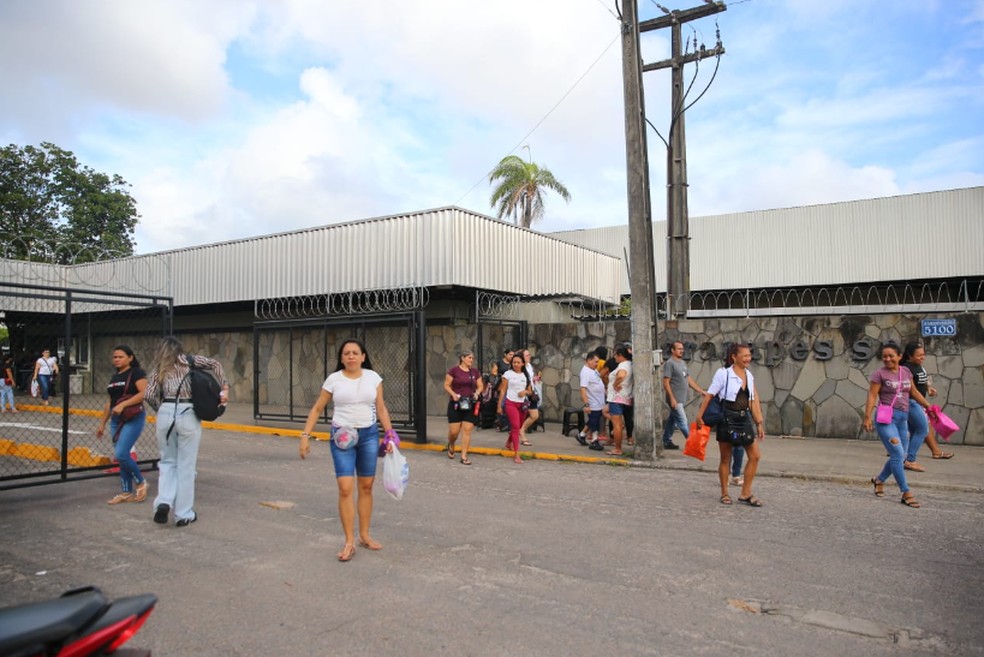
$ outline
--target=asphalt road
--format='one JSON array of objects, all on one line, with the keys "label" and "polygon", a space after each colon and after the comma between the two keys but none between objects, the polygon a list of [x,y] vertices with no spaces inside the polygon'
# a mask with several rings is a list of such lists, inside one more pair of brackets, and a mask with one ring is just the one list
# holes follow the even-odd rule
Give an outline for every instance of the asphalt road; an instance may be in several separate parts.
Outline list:
[{"label": "asphalt road", "polygon": [[209,431],[203,441],[197,490],[200,521],[184,529],[153,524],[151,503],[107,506],[117,482],[107,479],[0,492],[0,604],[37,600],[91,582],[113,596],[153,591],[161,598],[157,610],[133,642],[161,657],[212,655],[457,655],[984,655],[984,510],[980,493],[918,490],[924,509],[906,509],[894,494],[876,500],[869,488],[828,482],[763,477],[755,487],[765,507],[720,506],[713,473],[537,461],[516,465],[506,458],[476,455],[468,468],[438,452],[408,452],[412,482],[403,501],[390,499],[377,481],[373,536],[385,545],[380,553],[360,549],[350,564],[334,559],[342,542],[327,444],[315,444],[307,462],[298,460],[296,439]]}]

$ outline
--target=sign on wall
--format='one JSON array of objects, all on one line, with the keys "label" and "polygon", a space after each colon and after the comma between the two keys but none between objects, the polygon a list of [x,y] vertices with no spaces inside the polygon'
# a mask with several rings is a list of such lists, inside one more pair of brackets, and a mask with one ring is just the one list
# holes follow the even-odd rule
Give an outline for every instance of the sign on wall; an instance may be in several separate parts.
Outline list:
[{"label": "sign on wall", "polygon": [[921,319],[921,333],[922,337],[954,337],[957,333],[957,328],[956,319]]}]

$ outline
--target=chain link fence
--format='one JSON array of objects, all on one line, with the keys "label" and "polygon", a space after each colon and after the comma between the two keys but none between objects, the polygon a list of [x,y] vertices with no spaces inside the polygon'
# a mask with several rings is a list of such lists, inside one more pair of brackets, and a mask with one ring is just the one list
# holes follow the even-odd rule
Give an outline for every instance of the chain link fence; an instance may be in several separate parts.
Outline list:
[{"label": "chain link fence", "polygon": [[[5,355],[11,359],[15,373],[13,391],[15,410],[0,414],[0,489],[103,476],[115,476],[112,441],[108,431],[99,439],[95,433],[109,398],[105,388],[115,372],[110,359],[116,345],[128,344],[143,363],[148,363],[162,336],[170,331],[173,305],[170,298],[0,282],[0,320],[9,331]],[[155,467],[158,453],[153,421],[148,421],[135,447],[139,464],[145,469]],[[40,376],[52,375],[47,396],[34,384],[36,367]],[[51,361],[42,358],[47,350]]]}]

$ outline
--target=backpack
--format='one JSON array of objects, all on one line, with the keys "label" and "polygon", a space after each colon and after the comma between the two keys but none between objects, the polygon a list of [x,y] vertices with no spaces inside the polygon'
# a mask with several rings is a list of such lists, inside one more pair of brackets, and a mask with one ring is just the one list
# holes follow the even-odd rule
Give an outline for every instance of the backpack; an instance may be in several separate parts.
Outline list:
[{"label": "backpack", "polygon": [[194,356],[190,354],[185,355],[189,367],[189,371],[185,378],[190,378],[191,396],[194,412],[200,421],[213,421],[222,415],[225,410],[225,406],[220,404],[221,385],[211,374],[195,366]]}]

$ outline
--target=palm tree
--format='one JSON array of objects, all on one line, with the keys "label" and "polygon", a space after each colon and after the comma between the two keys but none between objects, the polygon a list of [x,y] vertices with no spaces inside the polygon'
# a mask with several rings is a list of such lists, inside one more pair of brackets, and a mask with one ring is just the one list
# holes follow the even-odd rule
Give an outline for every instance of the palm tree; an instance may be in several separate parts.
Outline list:
[{"label": "palm tree", "polygon": [[558,193],[565,201],[569,201],[571,195],[564,185],[558,181],[550,171],[530,161],[526,162],[516,155],[510,155],[503,158],[489,175],[490,185],[499,181],[490,198],[490,204],[496,211],[499,219],[511,214],[515,223],[529,229],[531,224],[542,217],[544,212],[544,190],[552,190]]}]

